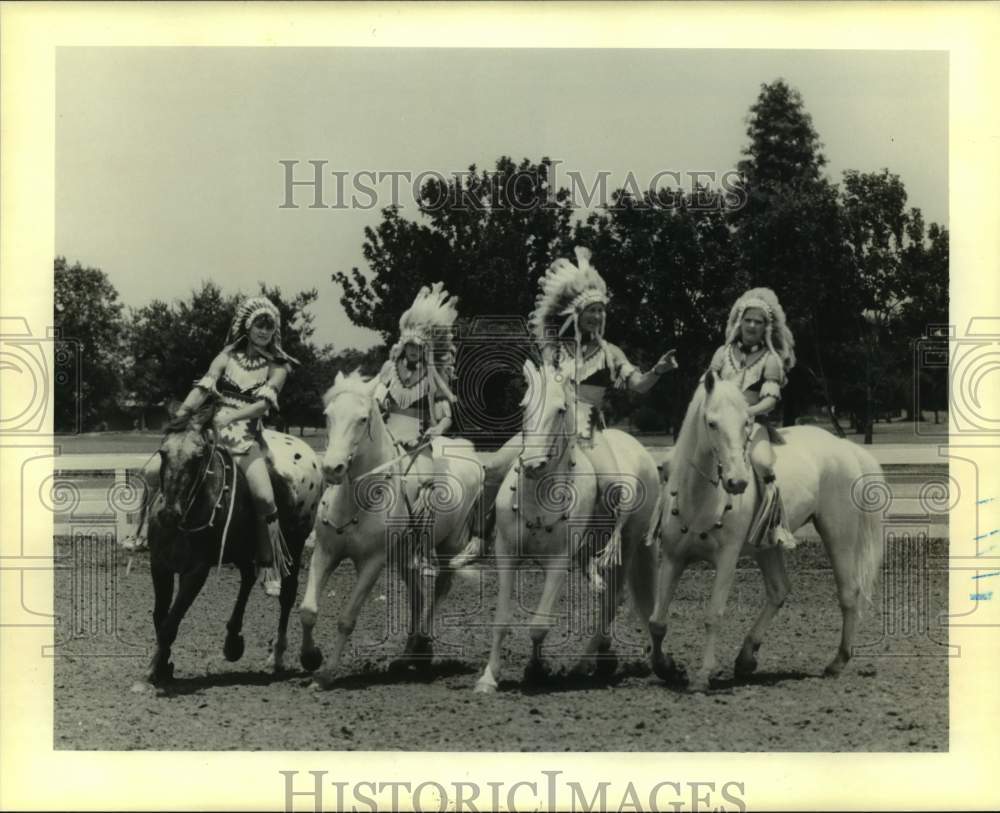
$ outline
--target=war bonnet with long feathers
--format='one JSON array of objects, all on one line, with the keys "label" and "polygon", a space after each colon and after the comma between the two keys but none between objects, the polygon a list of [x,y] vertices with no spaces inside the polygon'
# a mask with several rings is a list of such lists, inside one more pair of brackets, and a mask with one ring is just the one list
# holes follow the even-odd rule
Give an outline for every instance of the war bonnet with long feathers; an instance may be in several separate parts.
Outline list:
[{"label": "war bonnet with long feathers", "polygon": [[739,338],[741,321],[747,309],[754,308],[761,310],[766,317],[765,344],[781,359],[786,372],[795,366],[794,338],[787,324],[786,317],[775,293],[770,288],[760,287],[749,290],[740,297],[731,309],[727,325],[726,341],[731,344]]},{"label": "war bonnet with long feathers", "polygon": [[281,342],[281,318],[279,309],[266,296],[255,296],[244,299],[237,308],[227,336],[226,345],[233,345],[249,336],[250,328],[256,318],[262,315],[270,316],[276,326],[267,350],[278,360],[286,361],[292,364],[299,364],[298,360],[291,356],[282,349]]},{"label": "war bonnet with long feathers", "polygon": [[412,305],[399,319],[400,334],[398,340],[391,350],[389,358],[394,363],[399,359],[406,344],[411,343],[418,345],[424,350],[424,358],[432,385],[450,400],[454,401],[455,397],[448,386],[456,354],[453,334],[454,324],[458,316],[457,297],[453,297],[445,290],[442,282],[436,282],[431,287],[423,286],[417,294]]},{"label": "war bonnet with long feathers", "polygon": [[[577,265],[564,258],[556,259],[539,282],[540,292],[536,299],[536,306],[529,319],[529,325],[537,342],[543,346],[554,338],[548,333],[552,320],[559,317],[564,319],[557,333],[561,336],[573,326],[575,339],[579,342],[581,337],[578,325],[578,318],[585,308],[595,303],[607,304],[608,300],[606,283],[590,262],[591,252],[585,247],[575,247]],[[603,335],[603,323],[598,332]]]}]

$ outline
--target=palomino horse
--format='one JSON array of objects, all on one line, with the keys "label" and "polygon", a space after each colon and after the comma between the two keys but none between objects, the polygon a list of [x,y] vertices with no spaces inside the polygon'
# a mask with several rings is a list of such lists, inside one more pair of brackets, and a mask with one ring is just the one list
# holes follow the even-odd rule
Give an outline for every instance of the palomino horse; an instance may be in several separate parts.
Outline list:
[{"label": "palomino horse", "polygon": [[[555,606],[573,562],[588,551],[586,543],[598,535],[609,536],[613,517],[599,502],[608,504],[610,495],[598,495],[597,477],[588,458],[578,450],[576,426],[577,405],[572,381],[548,363],[540,370],[528,361],[523,368],[529,386],[524,399],[523,445],[518,462],[508,471],[496,501],[497,520],[495,554],[500,582],[490,658],[476,686],[476,692],[495,693],[500,674],[503,643],[513,619],[513,592],[515,571],[532,559],[544,568],[544,591],[530,623],[532,655],[526,674],[529,678],[543,674],[542,645],[555,619]],[[652,607],[655,565],[652,548],[644,543],[655,513],[654,504],[658,483],[657,466],[639,443],[623,432],[607,429],[604,434],[621,464],[621,490],[628,494],[617,503],[625,521],[620,525],[621,540],[609,542],[601,556],[602,570],[611,576],[606,588],[600,573],[590,569],[596,589],[602,590],[599,625],[575,671],[614,671],[616,661],[610,651],[610,630],[621,595],[622,574],[626,574],[641,620],[648,619]]]},{"label": "palomino horse", "polygon": [[[155,684],[168,680],[174,675],[170,655],[182,619],[203,587],[212,567],[230,562],[239,569],[241,581],[234,610],[228,622],[223,652],[228,661],[240,660],[245,648],[241,632],[245,608],[255,579],[256,528],[257,516],[243,472],[225,449],[221,447],[211,422],[216,406],[210,400],[187,421],[170,425],[160,450],[160,496],[149,510],[149,551],[154,594],[153,619],[157,644],[148,672],[148,682]],[[290,573],[281,580],[279,625],[268,665],[281,671],[287,642],[287,625],[298,587],[298,569],[302,549],[313,522],[322,482],[316,456],[304,442],[288,435],[267,430],[263,434],[282,531],[293,562]],[[179,573],[179,588],[174,597],[174,575]]]},{"label": "palomino horse", "polygon": [[[659,521],[660,556],[656,602],[650,623],[654,639],[652,667],[664,681],[676,677],[678,671],[670,655],[662,653],[668,610],[679,579],[689,562],[698,558],[712,563],[717,571],[706,614],[706,638],[702,662],[688,686],[692,691],[706,691],[717,664],[716,643],[740,552],[752,553],[763,574],[766,596],[763,610],[745,638],[734,668],[738,677],[750,674],[757,668],[756,654],[767,628],[790,591],[781,547],[747,545],[747,538],[760,493],[747,457],[752,422],[743,396],[733,384],[716,378],[709,370],[690,403],[672,458]],[[866,450],[816,427],[801,426],[781,431],[786,443],[776,446],[776,473],[791,531],[811,520],[819,532],[831,560],[843,621],[839,651],[825,670],[828,675],[839,674],[849,659],[861,608],[869,598],[880,568],[882,552],[877,516],[858,507],[855,489],[864,477],[868,482],[882,478],[881,467]]]},{"label": "palomino horse", "polygon": [[[329,577],[345,557],[351,559],[357,571],[357,582],[338,619],[329,666],[315,676],[317,687],[329,688],[365,600],[390,556],[410,593],[410,627],[404,655],[396,664],[428,664],[432,655],[430,640],[434,605],[449,591],[454,573],[445,567],[418,573],[412,562],[413,544],[426,544],[438,559],[445,562],[461,550],[468,538],[469,519],[482,490],[482,470],[469,441],[453,438],[433,440],[433,473],[427,469],[427,460],[400,453],[387,430],[373,396],[377,380],[365,381],[356,372],[347,377],[340,373],[324,398],[329,440],[321,468],[330,486],[321,500],[316,525],[316,538],[305,595],[300,608],[303,635],[300,661],[306,670],[315,671],[324,659],[313,637],[320,596]],[[422,533],[431,535],[420,542],[413,539]]]}]

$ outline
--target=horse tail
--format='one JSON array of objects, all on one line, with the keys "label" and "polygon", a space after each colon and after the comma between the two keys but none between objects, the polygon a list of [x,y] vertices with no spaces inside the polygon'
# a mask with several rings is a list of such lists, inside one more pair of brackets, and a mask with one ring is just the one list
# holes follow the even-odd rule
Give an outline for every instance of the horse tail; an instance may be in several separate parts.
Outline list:
[{"label": "horse tail", "polygon": [[[883,549],[881,511],[867,507],[855,498],[855,505],[860,515],[860,538],[856,547],[855,571],[862,598],[866,605],[871,603],[873,591],[878,579],[883,557]],[[887,489],[883,470],[881,466],[867,450],[855,444],[851,444],[861,469],[861,483],[863,488]]]}]

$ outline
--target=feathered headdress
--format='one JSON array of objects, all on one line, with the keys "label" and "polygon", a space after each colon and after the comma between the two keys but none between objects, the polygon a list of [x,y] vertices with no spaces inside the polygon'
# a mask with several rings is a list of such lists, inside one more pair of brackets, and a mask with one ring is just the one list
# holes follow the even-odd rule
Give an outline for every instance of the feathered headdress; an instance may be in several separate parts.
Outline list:
[{"label": "feathered headdress", "polygon": [[411,343],[418,345],[424,350],[424,360],[428,369],[428,375],[432,386],[441,392],[450,400],[456,400],[446,381],[452,377],[456,353],[454,344],[453,327],[458,316],[457,307],[458,297],[453,297],[445,290],[442,281],[422,287],[416,296],[412,305],[400,318],[400,333],[398,341],[391,349],[389,358],[394,363],[399,359],[406,344]]},{"label": "feathered headdress", "polygon": [[227,344],[232,345],[248,338],[251,325],[258,316],[267,315],[274,321],[275,329],[267,350],[277,359],[298,365],[298,360],[283,351],[281,344],[281,319],[279,310],[267,297],[261,296],[244,298],[237,308],[227,336]]},{"label": "feathered headdress", "polygon": [[[552,341],[552,336],[546,335],[553,319],[563,317],[558,333],[559,338],[572,327],[578,350],[581,338],[578,321],[580,315],[587,306],[597,303],[606,304],[609,298],[605,281],[590,263],[591,251],[583,247],[575,247],[577,265],[562,257],[553,262],[539,282],[540,291],[536,299],[536,306],[529,319],[529,325],[539,345],[543,347]],[[603,322],[598,331],[599,337],[603,337]]]},{"label": "feathered headdress", "polygon": [[770,350],[781,359],[786,372],[795,366],[794,338],[787,324],[786,317],[776,295],[771,289],[762,287],[749,290],[738,299],[731,310],[727,324],[726,337],[727,344],[734,342],[739,338],[741,321],[747,309],[756,308],[764,313],[766,322],[765,333],[765,342]]}]

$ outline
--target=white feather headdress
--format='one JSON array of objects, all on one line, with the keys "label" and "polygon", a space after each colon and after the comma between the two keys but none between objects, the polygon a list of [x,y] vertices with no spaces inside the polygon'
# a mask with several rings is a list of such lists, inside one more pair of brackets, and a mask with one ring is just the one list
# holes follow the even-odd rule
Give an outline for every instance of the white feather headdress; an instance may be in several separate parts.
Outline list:
[{"label": "white feather headdress", "polygon": [[[570,327],[574,327],[574,338],[579,342],[581,337],[578,325],[578,318],[585,308],[595,303],[607,304],[609,298],[606,283],[590,262],[591,251],[583,247],[575,247],[577,265],[562,257],[553,262],[539,282],[540,291],[536,299],[536,306],[529,319],[529,325],[536,340],[542,347],[553,339],[547,333],[552,319],[564,317],[557,335],[562,336]],[[598,332],[603,336],[603,322]]]},{"label": "white feather headdress", "polygon": [[400,357],[406,344],[413,343],[422,348],[432,386],[439,390],[450,400],[456,400],[447,383],[447,379],[451,379],[455,359],[454,324],[458,316],[457,306],[458,298],[452,296],[445,290],[442,281],[422,287],[417,294],[412,305],[399,319],[400,334],[397,342],[390,351],[390,359],[394,364]]},{"label": "white feather headdress", "polygon": [[771,351],[781,359],[786,372],[795,366],[794,338],[787,324],[786,317],[775,293],[769,288],[761,287],[749,290],[740,297],[731,309],[727,325],[726,338],[727,343],[733,343],[739,338],[741,321],[747,309],[754,308],[761,310],[766,318],[765,342]]},{"label": "white feather headdress", "polygon": [[264,296],[247,297],[238,305],[226,339],[227,344],[231,345],[247,337],[254,320],[259,316],[264,315],[270,316],[276,326],[268,349],[270,354],[281,360],[287,361],[293,364],[299,364],[298,360],[291,356],[282,349],[281,342],[281,315],[276,305],[271,300]]}]

